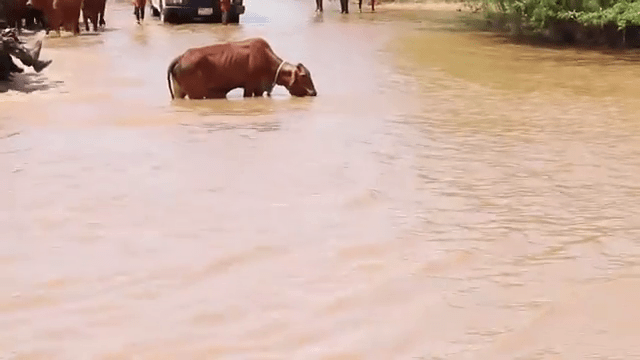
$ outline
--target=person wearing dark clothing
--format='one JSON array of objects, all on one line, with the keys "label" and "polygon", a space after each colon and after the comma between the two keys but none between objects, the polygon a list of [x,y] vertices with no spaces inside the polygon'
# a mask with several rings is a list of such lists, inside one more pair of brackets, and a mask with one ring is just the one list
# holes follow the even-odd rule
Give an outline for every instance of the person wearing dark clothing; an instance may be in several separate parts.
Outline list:
[{"label": "person wearing dark clothing", "polygon": [[36,72],[40,72],[49,65],[51,64],[52,60],[47,60],[45,61],[39,60],[39,56],[42,44],[42,43],[39,39],[34,48],[30,50],[23,46],[13,29],[5,29],[0,35],[0,80],[8,80],[10,73],[22,73],[24,70],[15,64],[11,56],[12,55],[17,58],[26,66],[33,67]]},{"label": "person wearing dark clothing", "polygon": [[136,23],[140,25],[142,21],[144,21],[146,2],[146,0],[134,0],[132,1],[134,8],[134,14],[136,18]]},{"label": "person wearing dark clothing", "polygon": [[341,9],[341,13],[344,14],[348,14],[348,1],[350,0],[340,0]]}]

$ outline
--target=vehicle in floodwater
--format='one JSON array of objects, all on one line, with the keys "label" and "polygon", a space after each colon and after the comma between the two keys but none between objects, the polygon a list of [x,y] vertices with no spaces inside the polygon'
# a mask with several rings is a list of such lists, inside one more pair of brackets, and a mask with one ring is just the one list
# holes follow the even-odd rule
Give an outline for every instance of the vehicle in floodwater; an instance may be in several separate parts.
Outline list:
[{"label": "vehicle in floodwater", "polygon": [[[151,0],[152,15],[159,17],[163,23],[177,23],[201,21],[218,23],[222,21],[222,13],[219,0]],[[244,13],[245,7],[242,0],[231,0],[231,8],[228,19],[229,23],[238,23],[240,15]]]}]

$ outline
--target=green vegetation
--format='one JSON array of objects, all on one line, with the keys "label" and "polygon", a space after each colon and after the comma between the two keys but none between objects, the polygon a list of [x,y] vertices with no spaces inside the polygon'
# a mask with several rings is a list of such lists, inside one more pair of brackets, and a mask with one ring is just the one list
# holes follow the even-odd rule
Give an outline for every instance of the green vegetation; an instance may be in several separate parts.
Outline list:
[{"label": "green vegetation", "polygon": [[509,28],[512,32],[520,35],[526,32],[544,34],[547,38],[558,42],[581,43],[596,45],[601,44],[607,44],[611,46],[623,46],[640,47],[640,1],[618,0],[465,0],[470,7],[482,9],[486,15],[495,25]]}]

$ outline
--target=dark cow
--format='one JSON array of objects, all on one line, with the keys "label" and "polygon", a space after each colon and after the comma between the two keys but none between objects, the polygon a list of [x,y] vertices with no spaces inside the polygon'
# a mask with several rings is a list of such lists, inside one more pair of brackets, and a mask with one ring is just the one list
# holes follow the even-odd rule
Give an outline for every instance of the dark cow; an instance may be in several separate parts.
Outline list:
[{"label": "dark cow", "polygon": [[2,3],[4,10],[6,21],[9,28],[16,28],[19,34],[22,28],[22,19],[26,17],[28,13],[28,9],[27,4],[28,0],[3,0]]},{"label": "dark cow", "polygon": [[42,29],[46,29],[47,27],[44,14],[41,10],[35,9],[29,2],[27,5],[27,12],[25,16],[25,24],[27,28],[38,29],[38,28]]},{"label": "dark cow", "polygon": [[106,0],[102,0],[102,7],[99,14],[99,21],[98,19],[99,25],[100,27],[104,28],[106,27],[106,23],[104,19],[106,3]]},{"label": "dark cow", "polygon": [[309,70],[302,64],[293,65],[283,60],[275,54],[270,46],[264,39],[254,38],[242,41],[232,42],[190,49],[172,61],[168,67],[167,80],[172,99],[174,95],[172,88],[172,81],[175,88],[175,97],[182,98],[198,99],[225,98],[227,93],[237,88],[244,88],[244,97],[262,96],[265,91],[269,97],[274,86],[279,85],[286,87],[291,95],[300,97],[317,95]]},{"label": "dark cow", "polygon": [[85,30],[89,32],[89,20],[92,24],[94,33],[98,31],[98,27],[102,27],[105,25],[104,18],[104,13],[106,5],[106,0],[84,0],[82,6],[82,13],[83,19],[85,26]]},{"label": "dark cow", "polygon": [[52,21],[58,19],[54,19],[53,8],[53,0],[30,0],[29,3],[33,9],[40,12],[45,20],[46,24],[46,29],[47,35],[51,29]]}]

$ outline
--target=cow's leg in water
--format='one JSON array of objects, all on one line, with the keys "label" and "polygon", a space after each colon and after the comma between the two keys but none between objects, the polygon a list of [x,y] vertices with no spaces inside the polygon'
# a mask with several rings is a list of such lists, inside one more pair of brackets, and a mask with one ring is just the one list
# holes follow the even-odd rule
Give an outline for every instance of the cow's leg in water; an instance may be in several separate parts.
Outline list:
[{"label": "cow's leg in water", "polygon": [[176,80],[175,82],[175,78],[173,76],[171,77],[173,88],[174,97],[178,99],[184,99],[187,95],[184,91],[180,85]]},{"label": "cow's leg in water", "polygon": [[143,5],[139,7],[140,11],[139,9],[140,15],[140,21],[144,21],[145,11],[145,5]]},{"label": "cow's leg in water", "polygon": [[87,32],[90,31],[89,22],[89,17],[86,15],[84,10],[82,11],[83,21],[85,25],[85,29]]}]

